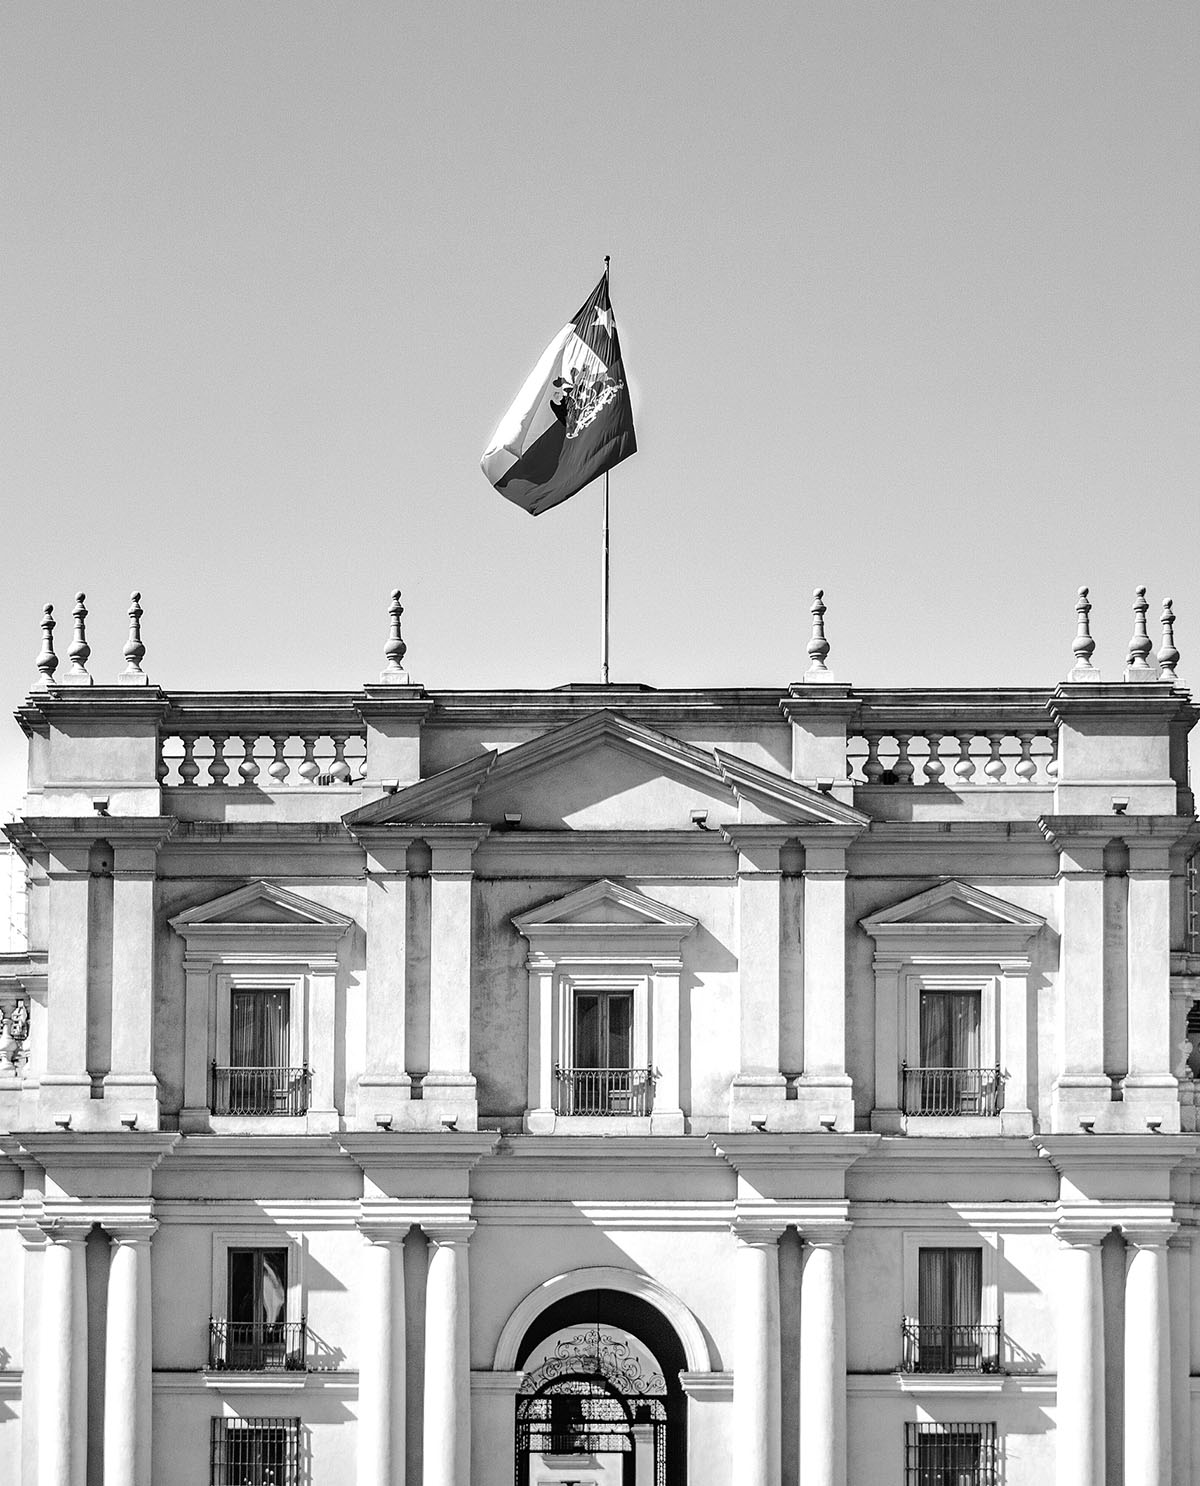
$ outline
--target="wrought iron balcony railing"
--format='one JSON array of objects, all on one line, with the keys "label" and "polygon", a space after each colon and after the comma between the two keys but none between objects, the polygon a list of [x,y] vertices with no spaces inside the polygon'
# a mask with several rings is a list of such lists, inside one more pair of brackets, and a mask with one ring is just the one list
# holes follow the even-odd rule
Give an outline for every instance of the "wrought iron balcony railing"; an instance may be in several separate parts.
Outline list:
[{"label": "wrought iron balcony railing", "polygon": [[306,1371],[308,1367],[308,1334],[306,1317],[297,1322],[234,1322],[210,1317],[209,1367],[213,1369],[237,1371]]},{"label": "wrought iron balcony railing", "polygon": [[995,1373],[1000,1371],[1000,1325],[928,1325],[906,1318],[903,1323],[903,1371],[917,1373]]},{"label": "wrought iron balcony railing", "polygon": [[902,1067],[902,1111],[905,1115],[928,1116],[993,1116],[999,1114],[1002,1105],[1003,1079],[1000,1068],[946,1068],[912,1067],[906,1064]]},{"label": "wrought iron balcony railing", "polygon": [[311,1090],[311,1071],[306,1064],[299,1067],[220,1067],[215,1062],[211,1065],[210,1110],[216,1115],[284,1117],[302,1115],[307,1112]]},{"label": "wrought iron balcony railing", "polygon": [[557,1086],[556,1113],[564,1115],[619,1116],[627,1115],[644,1116],[651,1112],[654,1078],[653,1069],[571,1068],[555,1067]]}]

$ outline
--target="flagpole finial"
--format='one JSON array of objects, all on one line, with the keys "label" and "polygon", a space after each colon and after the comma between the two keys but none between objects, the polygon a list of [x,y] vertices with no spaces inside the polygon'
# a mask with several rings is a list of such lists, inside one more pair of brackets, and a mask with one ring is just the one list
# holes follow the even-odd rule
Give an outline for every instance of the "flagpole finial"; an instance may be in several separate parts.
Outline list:
[{"label": "flagpole finial", "polygon": [[389,608],[390,624],[389,638],[384,648],[387,663],[380,675],[380,682],[391,684],[409,684],[410,677],[401,664],[408,648],[401,636],[401,617],[404,611],[401,601],[401,590],[398,588],[392,591]]},{"label": "flagpole finial", "polygon": [[824,589],[818,588],[813,591],[813,602],[811,607],[812,623],[812,633],[807,649],[811,664],[803,677],[806,684],[832,682],[835,678],[825,663],[831,647],[825,635],[824,622],[826,607],[823,601]]}]

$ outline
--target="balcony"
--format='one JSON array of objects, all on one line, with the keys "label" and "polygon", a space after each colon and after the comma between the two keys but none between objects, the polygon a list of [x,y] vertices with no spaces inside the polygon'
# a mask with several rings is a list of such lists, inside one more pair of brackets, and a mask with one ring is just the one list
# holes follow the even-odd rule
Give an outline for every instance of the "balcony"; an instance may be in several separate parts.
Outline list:
[{"label": "balcony", "polygon": [[904,1064],[902,1068],[901,1110],[906,1116],[998,1116],[1003,1102],[1003,1077],[999,1067],[983,1068],[948,1068],[914,1067]]},{"label": "balcony", "polygon": [[209,1367],[215,1370],[244,1371],[308,1371],[308,1331],[306,1317],[297,1322],[234,1322],[210,1317]]},{"label": "balcony", "polygon": [[567,1068],[555,1067],[557,1089],[555,1109],[559,1116],[648,1116],[651,1112],[654,1078],[653,1069]]},{"label": "balcony", "polygon": [[1000,1371],[1000,1325],[928,1325],[906,1318],[903,1323],[903,1356],[901,1371],[908,1373],[996,1373]]},{"label": "balcony", "polygon": [[306,1115],[310,1101],[312,1073],[306,1064],[299,1067],[220,1067],[215,1062],[211,1065],[210,1086],[210,1110],[214,1115],[233,1116],[282,1117]]}]

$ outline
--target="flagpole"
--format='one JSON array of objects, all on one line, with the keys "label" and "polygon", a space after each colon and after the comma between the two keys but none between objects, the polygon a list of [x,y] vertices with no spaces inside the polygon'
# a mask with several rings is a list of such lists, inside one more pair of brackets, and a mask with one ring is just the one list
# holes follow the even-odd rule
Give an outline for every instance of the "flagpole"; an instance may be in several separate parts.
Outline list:
[{"label": "flagpole", "polygon": [[[601,648],[601,681],[603,685],[609,685],[609,603],[610,585],[609,580],[610,560],[609,511],[609,477],[606,469],[604,476],[604,487],[602,513],[602,625]],[[610,256],[606,254],[604,276],[608,281],[610,266]]]}]

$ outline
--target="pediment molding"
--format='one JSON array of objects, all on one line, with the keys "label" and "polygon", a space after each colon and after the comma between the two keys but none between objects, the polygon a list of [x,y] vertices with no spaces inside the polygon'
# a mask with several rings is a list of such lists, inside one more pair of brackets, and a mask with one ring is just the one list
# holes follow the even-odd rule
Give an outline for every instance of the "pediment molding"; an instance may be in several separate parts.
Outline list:
[{"label": "pediment molding", "polygon": [[354,922],[350,917],[265,880],[257,880],[240,888],[175,915],[168,921],[190,946],[205,940],[212,942],[298,940],[313,945],[332,944],[346,933]]},{"label": "pediment molding", "polygon": [[913,954],[923,951],[940,954],[957,952],[971,959],[1024,953],[1029,943],[1046,925],[1044,917],[957,879],[946,881],[860,919],[860,926],[876,941],[877,951]]},{"label": "pediment molding", "polygon": [[591,958],[679,959],[683,939],[694,931],[699,921],[687,913],[656,901],[623,884],[607,879],[601,879],[538,907],[512,917],[513,926],[530,944],[531,952],[556,960],[575,954]]}]

